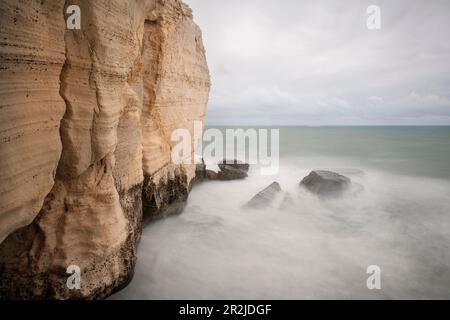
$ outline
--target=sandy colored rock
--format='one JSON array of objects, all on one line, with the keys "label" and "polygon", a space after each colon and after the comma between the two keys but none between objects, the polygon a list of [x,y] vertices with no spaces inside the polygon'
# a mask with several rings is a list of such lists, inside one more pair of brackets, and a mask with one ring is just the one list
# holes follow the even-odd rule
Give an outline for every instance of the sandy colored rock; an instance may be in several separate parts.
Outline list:
[{"label": "sandy colored rock", "polygon": [[[97,0],[73,0],[70,4],[80,5],[82,30],[67,30],[65,26],[65,1],[25,1],[3,0],[0,4],[0,34],[3,40],[0,46],[0,182],[0,298],[104,298],[127,283],[133,272],[141,229],[142,215],[163,216],[175,207],[181,208],[186,200],[195,174],[195,165],[172,165],[170,150],[174,143],[170,139],[172,131],[178,128],[185,128],[193,132],[194,120],[203,121],[210,87],[210,80],[200,30],[193,22],[191,10],[179,0]],[[66,286],[68,265],[77,265],[81,268],[82,290],[69,290]]]},{"label": "sandy colored rock", "polygon": [[3,0],[0,4],[0,36],[2,40],[0,47],[0,171],[0,243],[13,231],[31,223],[41,209],[45,198],[53,186],[55,172],[62,149],[59,132],[60,121],[65,111],[65,103],[59,93],[60,87],[60,76],[65,60],[65,22],[62,14],[53,14],[63,12],[63,1],[27,1],[26,4]]}]

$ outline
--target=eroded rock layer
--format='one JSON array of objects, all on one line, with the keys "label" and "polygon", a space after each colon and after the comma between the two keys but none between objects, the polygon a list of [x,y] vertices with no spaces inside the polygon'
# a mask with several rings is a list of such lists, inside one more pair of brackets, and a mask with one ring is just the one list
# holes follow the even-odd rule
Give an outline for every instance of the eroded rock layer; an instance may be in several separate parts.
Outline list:
[{"label": "eroded rock layer", "polygon": [[[0,3],[0,95],[0,274],[0,298],[104,298],[127,283],[132,276],[142,221],[142,211],[148,217],[159,217],[182,208],[187,198],[195,173],[195,164],[172,164],[171,151],[176,141],[171,140],[172,131],[181,128],[189,129],[194,140],[194,121],[203,121],[210,87],[210,81],[200,30],[193,22],[191,10],[179,0],[72,0],[69,5],[78,5],[81,10],[81,30],[67,30],[65,12],[69,2],[32,0],[21,2],[5,0]],[[81,269],[81,288],[70,290],[67,285],[67,268],[73,264]]]}]

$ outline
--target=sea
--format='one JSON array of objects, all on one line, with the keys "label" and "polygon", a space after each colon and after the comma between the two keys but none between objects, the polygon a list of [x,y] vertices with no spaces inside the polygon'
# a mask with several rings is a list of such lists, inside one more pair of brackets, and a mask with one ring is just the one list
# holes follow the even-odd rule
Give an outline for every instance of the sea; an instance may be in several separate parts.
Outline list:
[{"label": "sea", "polygon": [[[275,174],[263,175],[258,164],[251,165],[248,178],[235,181],[206,181],[193,187],[184,213],[151,223],[143,231],[134,278],[126,288],[114,295],[111,299],[432,299],[450,299],[450,127],[424,126],[392,126],[340,127],[279,127],[279,168]],[[300,186],[300,181],[314,169],[331,170],[349,177],[358,190],[328,199],[317,197]],[[279,183],[284,193],[289,193],[294,201],[281,209],[279,199],[262,209],[253,209],[242,206],[252,197],[274,181]],[[224,132],[226,127],[216,127]]]}]

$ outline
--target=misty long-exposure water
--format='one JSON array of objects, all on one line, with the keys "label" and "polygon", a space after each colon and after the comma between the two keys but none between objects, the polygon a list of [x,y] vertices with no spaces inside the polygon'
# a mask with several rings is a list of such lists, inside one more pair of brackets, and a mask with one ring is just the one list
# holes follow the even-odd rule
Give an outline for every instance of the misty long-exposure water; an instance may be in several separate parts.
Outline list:
[{"label": "misty long-exposure water", "polygon": [[[226,182],[212,181],[197,185],[191,193],[187,207],[182,214],[158,221],[145,228],[139,248],[138,261],[133,281],[113,298],[136,299],[265,299],[356,298],[450,298],[450,127],[326,127],[320,128],[290,127],[280,129],[280,170],[276,176],[261,176],[256,167],[251,168],[247,180]],[[298,187],[300,180],[312,170],[319,168],[331,169],[347,176],[364,187],[364,191],[349,194],[337,199],[322,200]],[[255,194],[273,181],[278,181],[284,191],[288,191],[294,198],[294,205],[285,210],[279,210],[277,203],[262,210],[244,210],[241,206]],[[381,290],[368,290],[366,284],[368,276],[366,269],[369,265],[378,265],[381,269]]]}]

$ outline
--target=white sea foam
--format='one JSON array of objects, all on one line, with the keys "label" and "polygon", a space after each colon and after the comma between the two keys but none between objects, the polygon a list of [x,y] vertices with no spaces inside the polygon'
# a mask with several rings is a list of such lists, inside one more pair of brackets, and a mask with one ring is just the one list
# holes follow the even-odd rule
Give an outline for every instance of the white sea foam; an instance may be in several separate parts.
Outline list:
[{"label": "white sea foam", "polygon": [[[134,279],[129,286],[113,298],[196,299],[242,299],[377,298],[450,298],[450,183],[446,180],[398,175],[370,168],[353,167],[342,159],[310,157],[283,159],[278,176],[259,176],[255,167],[251,170],[249,178],[243,181],[207,182],[196,186],[190,196],[189,203],[183,214],[156,222],[144,230],[139,250],[139,258]],[[353,182],[363,185],[365,191],[348,194],[339,199],[321,200],[299,187],[299,181],[313,168],[331,168],[349,176]],[[293,196],[295,205],[282,212],[274,205],[263,210],[242,209],[243,204],[272,181],[276,181]],[[368,290],[366,286],[366,267],[377,264],[381,269],[381,290]]]}]

